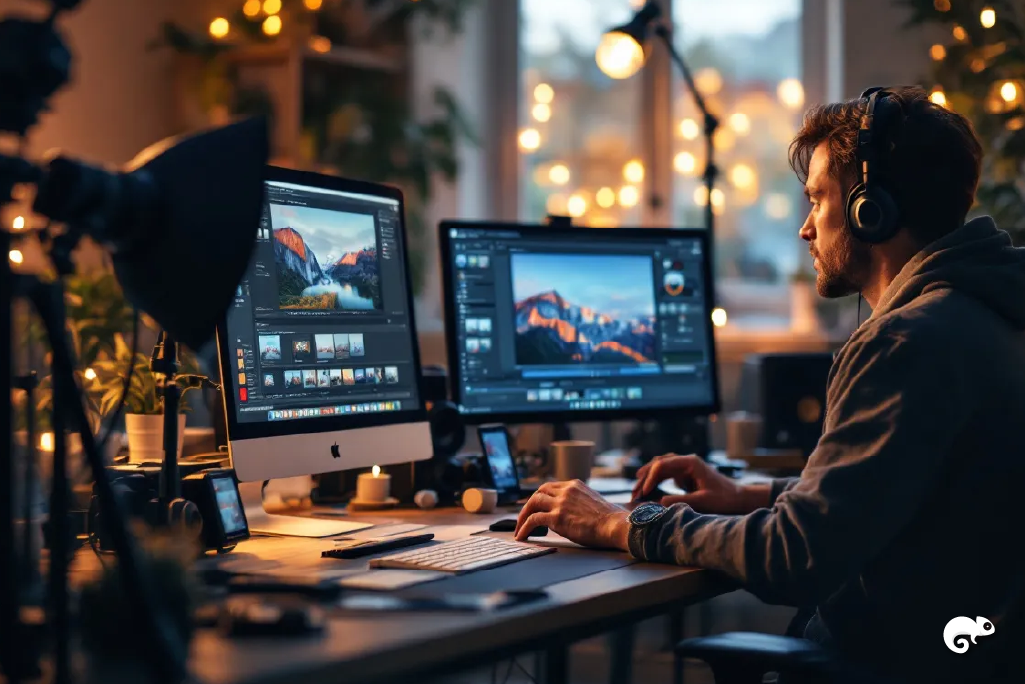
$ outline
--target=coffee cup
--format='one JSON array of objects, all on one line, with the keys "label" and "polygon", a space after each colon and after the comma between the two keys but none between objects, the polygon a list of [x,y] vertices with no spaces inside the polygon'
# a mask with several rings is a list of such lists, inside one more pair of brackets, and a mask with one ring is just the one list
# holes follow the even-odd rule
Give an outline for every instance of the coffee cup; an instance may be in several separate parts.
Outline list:
[{"label": "coffee cup", "polygon": [[584,481],[589,480],[594,461],[595,444],[591,441],[579,440],[552,441],[549,449],[551,468],[555,479],[562,481],[578,479]]}]

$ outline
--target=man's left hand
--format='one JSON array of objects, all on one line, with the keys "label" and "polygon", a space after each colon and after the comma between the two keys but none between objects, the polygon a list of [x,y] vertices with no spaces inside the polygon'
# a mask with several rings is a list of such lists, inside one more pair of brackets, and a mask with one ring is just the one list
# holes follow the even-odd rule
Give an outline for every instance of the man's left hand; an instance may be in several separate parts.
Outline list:
[{"label": "man's left hand", "polygon": [[532,530],[539,526],[543,526],[569,540],[584,546],[616,549],[629,551],[629,530],[628,513],[625,509],[610,503],[578,480],[564,482],[552,482],[543,484],[527,502],[518,516],[515,536],[518,541],[526,540]]}]

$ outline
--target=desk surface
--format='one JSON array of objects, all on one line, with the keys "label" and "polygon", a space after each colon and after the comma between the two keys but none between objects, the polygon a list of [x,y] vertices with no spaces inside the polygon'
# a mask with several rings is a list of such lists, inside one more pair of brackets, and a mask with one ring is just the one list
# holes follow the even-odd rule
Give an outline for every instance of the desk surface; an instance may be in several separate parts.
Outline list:
[{"label": "desk surface", "polygon": [[[547,586],[549,599],[494,613],[433,613],[333,616],[324,635],[291,639],[226,639],[207,629],[196,633],[189,667],[203,681],[212,684],[274,684],[294,681],[309,684],[346,682],[413,681],[406,678],[493,662],[503,657],[596,636],[628,622],[650,617],[733,590],[735,586],[722,576],[704,570],[638,563]],[[399,510],[360,516],[426,524],[475,524],[486,527],[492,521],[516,514],[501,510],[488,516],[470,515],[456,508],[433,511]]]}]

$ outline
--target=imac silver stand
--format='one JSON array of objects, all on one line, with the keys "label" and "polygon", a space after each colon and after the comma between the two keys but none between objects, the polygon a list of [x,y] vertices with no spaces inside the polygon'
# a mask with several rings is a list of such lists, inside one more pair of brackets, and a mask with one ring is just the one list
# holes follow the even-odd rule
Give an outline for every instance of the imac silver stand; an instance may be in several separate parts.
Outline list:
[{"label": "imac silver stand", "polygon": [[239,489],[243,506],[250,531],[255,534],[296,537],[321,538],[344,534],[372,527],[374,523],[278,514],[268,512],[265,507],[263,498],[264,482],[239,482]]}]

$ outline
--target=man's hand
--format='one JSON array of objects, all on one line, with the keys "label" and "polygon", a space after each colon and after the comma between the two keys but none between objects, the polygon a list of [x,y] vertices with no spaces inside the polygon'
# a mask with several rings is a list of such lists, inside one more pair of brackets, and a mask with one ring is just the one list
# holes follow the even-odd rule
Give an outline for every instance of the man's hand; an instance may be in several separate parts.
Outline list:
[{"label": "man's hand", "polygon": [[628,513],[625,509],[610,503],[578,480],[566,482],[553,482],[543,484],[528,501],[519,514],[515,536],[517,540],[524,541],[533,529],[539,526],[546,526],[555,533],[583,546],[629,550],[629,530]]},{"label": "man's hand", "polygon": [[677,486],[687,491],[686,495],[662,497],[661,504],[667,506],[678,503],[685,503],[701,513],[742,515],[770,505],[768,485],[742,486],[719,472],[696,455],[683,456],[670,454],[655,459],[641,468],[637,474],[637,483],[633,491],[633,499],[637,500],[651,492],[664,480],[673,479]]}]

